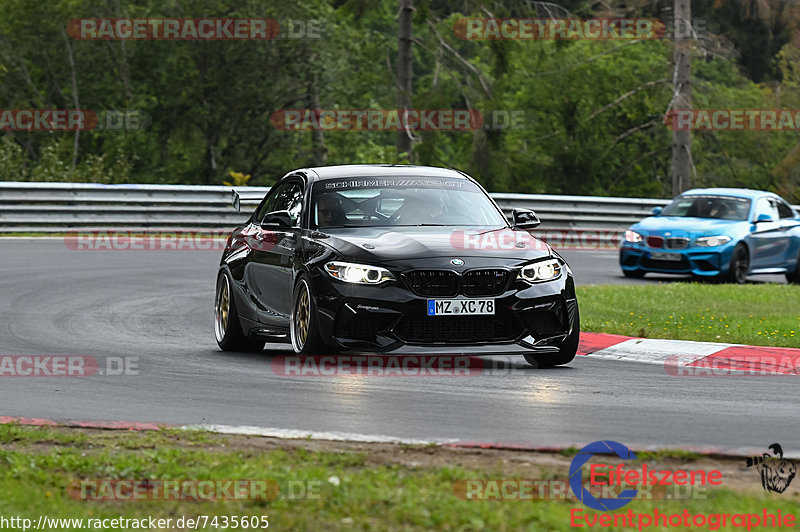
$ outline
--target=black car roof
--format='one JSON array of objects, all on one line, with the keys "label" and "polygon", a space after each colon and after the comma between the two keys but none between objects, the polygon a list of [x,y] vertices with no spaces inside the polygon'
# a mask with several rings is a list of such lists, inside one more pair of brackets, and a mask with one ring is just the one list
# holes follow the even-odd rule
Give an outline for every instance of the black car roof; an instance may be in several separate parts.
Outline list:
[{"label": "black car roof", "polygon": [[381,165],[377,164],[371,165],[365,164],[363,165],[343,165],[307,168],[302,170],[313,180],[324,180],[340,178],[361,177],[429,177],[469,179],[466,175],[457,170],[425,166],[407,165]]}]

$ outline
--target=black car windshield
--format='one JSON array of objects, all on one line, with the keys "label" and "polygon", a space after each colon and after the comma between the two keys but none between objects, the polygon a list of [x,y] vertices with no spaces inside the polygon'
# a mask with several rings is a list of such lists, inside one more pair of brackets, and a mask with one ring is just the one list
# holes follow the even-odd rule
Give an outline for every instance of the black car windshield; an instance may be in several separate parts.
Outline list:
[{"label": "black car windshield", "polygon": [[751,203],[749,199],[729,196],[702,195],[679,196],[661,212],[661,216],[708,218],[728,220],[747,220]]},{"label": "black car windshield", "polygon": [[317,228],[344,227],[417,226],[471,226],[494,227],[507,225],[506,221],[480,187],[466,179],[431,178],[425,177],[382,177],[370,178],[331,179],[315,183],[312,192],[311,225]]}]

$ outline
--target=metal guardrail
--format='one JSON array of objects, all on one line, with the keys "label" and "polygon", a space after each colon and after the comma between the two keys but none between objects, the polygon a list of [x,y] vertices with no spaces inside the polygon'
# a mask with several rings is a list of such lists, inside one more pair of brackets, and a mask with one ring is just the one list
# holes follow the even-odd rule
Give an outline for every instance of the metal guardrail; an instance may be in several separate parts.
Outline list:
[{"label": "metal guardrail", "polygon": [[[19,232],[62,232],[77,229],[135,228],[141,230],[170,228],[225,229],[245,221],[269,187],[246,187],[138,184],[111,185],[75,183],[0,182],[0,233]],[[653,207],[666,205],[670,200],[653,199],[528,194],[494,193],[492,197],[508,216],[513,208],[527,208],[536,211],[542,221],[541,230],[620,230],[651,214]],[[232,207],[232,190],[241,198],[241,213]]]},{"label": "metal guardrail", "polygon": [[[231,186],[142,185],[133,184],[113,185],[75,183],[52,183],[0,182],[0,232],[62,232],[74,229],[105,229],[121,227],[143,229],[178,228],[201,228],[206,229],[229,228],[247,219],[248,214],[235,211],[231,205]],[[263,197],[269,187],[246,187],[248,193],[253,192]]]}]

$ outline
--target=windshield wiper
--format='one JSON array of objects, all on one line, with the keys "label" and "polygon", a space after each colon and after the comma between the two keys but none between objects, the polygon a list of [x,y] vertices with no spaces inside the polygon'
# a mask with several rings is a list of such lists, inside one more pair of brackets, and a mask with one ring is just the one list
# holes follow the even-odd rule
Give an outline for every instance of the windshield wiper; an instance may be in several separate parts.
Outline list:
[{"label": "windshield wiper", "polygon": [[346,224],[342,225],[334,225],[322,227],[320,227],[316,230],[322,230],[336,228],[354,228],[371,227],[369,226],[360,225],[352,224]]},{"label": "windshield wiper", "polygon": [[434,226],[439,227],[448,226],[452,224],[448,224],[426,223],[421,223],[419,224],[397,224],[393,226],[396,227],[413,227]]}]

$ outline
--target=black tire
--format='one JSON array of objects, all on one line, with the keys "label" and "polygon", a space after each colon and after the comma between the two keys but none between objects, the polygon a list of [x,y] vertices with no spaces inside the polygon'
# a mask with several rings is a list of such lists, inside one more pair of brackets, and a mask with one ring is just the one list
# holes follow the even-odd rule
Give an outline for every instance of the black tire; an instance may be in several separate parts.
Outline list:
[{"label": "black tire", "polygon": [[639,270],[621,270],[623,271],[623,275],[628,278],[633,278],[640,279],[644,277],[646,273],[645,271]]},{"label": "black tire", "polygon": [[215,337],[220,348],[224,351],[235,351],[258,352],[264,349],[265,341],[247,337],[242,331],[235,302],[233,295],[231,278],[227,271],[222,271],[218,277],[215,296]]},{"label": "black tire", "polygon": [[303,356],[329,354],[330,349],[327,349],[319,334],[317,307],[310,282],[305,274],[301,274],[296,282],[293,294],[290,331],[291,343],[296,354]]},{"label": "black tire", "polygon": [[744,244],[739,243],[734,250],[732,254],[728,272],[723,278],[727,282],[739,284],[744,284],[746,281],[750,266],[748,250]]},{"label": "black tire", "polygon": [[580,336],[580,321],[578,308],[576,311],[576,316],[574,325],[571,333],[559,349],[559,353],[546,355],[528,354],[523,355],[526,361],[532,366],[540,368],[545,368],[569,364],[576,356],[579,344]]},{"label": "black tire", "polygon": [[787,272],[786,277],[787,281],[792,284],[800,284],[800,256],[799,254],[796,266],[794,272]]}]

